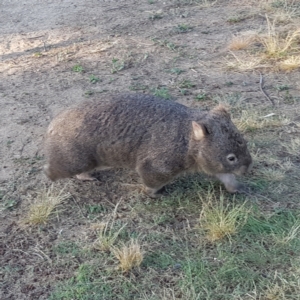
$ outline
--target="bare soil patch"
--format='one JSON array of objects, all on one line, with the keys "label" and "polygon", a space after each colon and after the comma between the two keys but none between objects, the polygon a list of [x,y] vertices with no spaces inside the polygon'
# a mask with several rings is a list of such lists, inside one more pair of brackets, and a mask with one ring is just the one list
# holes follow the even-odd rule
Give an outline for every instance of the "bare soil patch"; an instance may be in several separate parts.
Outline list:
[{"label": "bare soil patch", "polygon": [[[228,64],[237,60],[248,62],[255,57],[262,57],[263,50],[258,42],[249,50],[229,50],[228,45],[234,36],[250,31],[256,33],[267,32],[266,14],[277,20],[278,32],[284,36],[288,31],[299,28],[300,8],[296,1],[247,1],[129,0],[119,1],[101,0],[26,1],[4,0],[0,5],[0,142],[0,241],[0,299],[121,299],[227,299],[237,283],[228,281],[227,297],[212,288],[211,298],[202,294],[200,286],[194,288],[194,295],[179,287],[184,277],[183,263],[179,263],[188,253],[180,250],[173,257],[169,249],[182,249],[187,245],[193,249],[200,249],[217,254],[216,248],[209,243],[197,243],[193,230],[201,211],[197,187],[204,193],[212,186],[219,193],[220,185],[211,179],[201,175],[183,178],[168,186],[170,196],[161,201],[148,199],[140,193],[138,175],[125,170],[97,172],[98,182],[82,182],[72,179],[54,183],[57,190],[65,189],[71,196],[59,206],[47,224],[30,227],[22,222],[39,192],[51,185],[42,172],[44,160],[42,145],[44,133],[51,119],[64,108],[89,98],[102,98],[108,93],[131,92],[153,93],[166,98],[173,98],[187,106],[211,107],[220,102],[229,104],[235,121],[243,128],[255,160],[255,166],[249,178],[244,179],[257,194],[240,200],[252,200],[263,213],[270,214],[289,208],[299,218],[300,141],[300,75],[299,68],[286,72],[275,67],[280,57],[262,61],[257,66],[244,69]],[[126,231],[121,238],[125,242],[131,237],[142,237],[146,246],[145,264],[128,275],[115,272],[116,262],[112,254],[101,254],[91,247],[97,236],[91,224],[104,221],[119,202],[116,227],[126,224]],[[100,285],[110,287],[99,291],[91,288],[91,297],[84,294],[55,294],[57,287],[74,277],[81,284],[77,276],[86,270],[81,265],[97,266],[97,271],[89,269],[85,274],[93,274],[94,278],[107,278]],[[265,292],[279,284],[271,280],[255,294],[252,288],[233,299],[251,299],[245,295],[252,295],[254,299],[282,299],[286,298],[262,298]],[[292,288],[284,296],[288,299],[298,299],[300,291]],[[257,267],[259,280],[274,276],[262,271]],[[280,21],[275,15],[281,11],[291,13]],[[296,38],[293,47],[299,48],[300,40]],[[287,57],[299,55],[294,49]],[[223,264],[212,257],[212,264]],[[270,102],[265,93],[271,98],[275,105]]]}]

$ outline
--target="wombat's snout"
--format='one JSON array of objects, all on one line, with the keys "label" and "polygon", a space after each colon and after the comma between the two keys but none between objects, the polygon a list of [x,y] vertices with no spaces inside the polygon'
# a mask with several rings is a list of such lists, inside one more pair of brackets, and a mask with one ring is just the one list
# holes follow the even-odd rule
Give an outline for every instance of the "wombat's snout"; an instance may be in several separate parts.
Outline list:
[{"label": "wombat's snout", "polygon": [[250,156],[249,163],[248,165],[242,165],[238,170],[234,172],[235,175],[240,176],[244,175],[244,174],[248,173],[252,170],[253,164],[252,158]]}]

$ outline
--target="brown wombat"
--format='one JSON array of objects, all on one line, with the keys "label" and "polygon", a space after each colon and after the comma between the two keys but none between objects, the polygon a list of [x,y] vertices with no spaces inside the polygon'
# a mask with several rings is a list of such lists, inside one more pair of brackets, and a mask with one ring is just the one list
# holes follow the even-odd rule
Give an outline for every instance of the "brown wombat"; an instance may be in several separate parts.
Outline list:
[{"label": "brown wombat", "polygon": [[143,94],[120,95],[107,96],[103,99],[84,102],[59,114],[50,124],[46,134],[45,149],[48,162],[44,169],[47,176],[53,180],[69,177],[76,175],[80,179],[91,179],[87,172],[97,169],[116,168],[125,168],[134,169],[140,176],[144,185],[146,193],[151,197],[156,197],[159,190],[178,175],[188,171],[200,171],[215,176],[225,184],[226,189],[230,192],[238,192],[240,187],[233,174],[242,175],[250,168],[252,161],[245,140],[232,122],[229,113],[220,105],[210,111],[201,111],[197,109],[192,109],[178,103]]}]

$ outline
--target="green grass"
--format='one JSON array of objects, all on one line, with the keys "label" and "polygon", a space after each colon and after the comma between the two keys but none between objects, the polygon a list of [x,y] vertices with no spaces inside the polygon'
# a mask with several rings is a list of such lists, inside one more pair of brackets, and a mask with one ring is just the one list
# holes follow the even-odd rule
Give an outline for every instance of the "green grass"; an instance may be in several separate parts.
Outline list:
[{"label": "green grass", "polygon": [[77,243],[69,241],[64,241],[54,246],[53,247],[53,252],[59,255],[66,255],[77,256],[80,252],[81,251],[80,247]]},{"label": "green grass", "polygon": [[[246,223],[233,238],[220,240],[212,245],[195,231],[187,228],[176,233],[171,231],[167,234],[145,237],[145,242],[147,242],[152,250],[146,253],[140,269],[135,271],[132,275],[124,275],[114,267],[116,263],[111,255],[107,253],[100,256],[95,256],[94,263],[83,263],[78,265],[73,277],[58,285],[51,294],[50,299],[141,299],[141,295],[156,295],[158,300],[164,286],[172,281],[171,287],[173,293],[180,295],[179,299],[251,299],[249,295],[262,299],[272,293],[283,295],[281,299],[298,299],[297,297],[300,287],[297,277],[300,273],[300,262],[298,255],[300,248],[300,225],[299,221],[300,211],[282,210],[267,216],[254,207]],[[74,245],[69,245],[73,252],[65,251],[65,246],[58,248],[61,255],[76,255]],[[294,238],[286,239],[284,237],[291,237],[291,230]]]},{"label": "green grass", "polygon": [[[250,197],[242,195],[234,197],[224,192],[217,192],[220,187],[219,183],[200,176],[186,176],[171,184],[166,189],[168,193],[160,199],[137,200],[132,210],[134,220],[131,224],[129,220],[126,228],[122,229],[122,223],[115,219],[107,232],[115,232],[114,245],[120,249],[126,243],[141,233],[144,253],[140,268],[135,268],[124,273],[118,268],[119,264],[112,251],[96,251],[87,244],[83,246],[73,242],[63,242],[53,247],[58,261],[74,271],[71,277],[56,285],[49,298],[53,300],[66,299],[163,299],[164,295],[178,295],[178,299],[297,299],[300,289],[298,278],[300,274],[300,262],[298,255],[300,248],[300,209],[287,209],[276,206],[268,211],[263,212],[258,204]],[[219,220],[219,212],[234,224],[234,231],[216,239],[208,238],[207,225]],[[116,207],[113,212],[114,219],[118,216],[118,211],[123,209]]]},{"label": "green grass", "polygon": [[148,86],[146,85],[141,84],[137,83],[133,84],[130,86],[129,87],[130,90],[135,91],[144,91],[148,89]]},{"label": "green grass", "polygon": [[100,78],[94,75],[90,75],[89,79],[92,84],[94,84],[100,81],[101,81]]},{"label": "green grass", "polygon": [[125,66],[125,62],[116,58],[113,58],[112,61],[111,73],[113,73],[113,74],[118,72],[124,69],[126,65]]},{"label": "green grass", "polygon": [[169,70],[166,71],[172,74],[180,75],[181,73],[185,72],[185,71],[179,68],[172,68]]},{"label": "green grass", "polygon": [[195,100],[200,101],[204,101],[208,99],[208,95],[205,93],[200,93],[202,94],[197,94],[195,98]]},{"label": "green grass", "polygon": [[180,24],[175,27],[175,31],[178,33],[185,33],[190,31],[194,28],[193,27],[187,24]]},{"label": "green grass", "polygon": [[156,38],[152,38],[152,41],[156,43],[161,46],[161,47],[166,48],[172,51],[172,52],[176,52],[177,51],[179,47],[177,45],[170,41],[165,39],[163,40]]},{"label": "green grass", "polygon": [[166,99],[170,99],[171,97],[170,93],[169,92],[168,88],[162,87],[160,88],[158,88],[154,89],[153,94],[155,96],[160,97]]},{"label": "green grass", "polygon": [[73,65],[72,71],[79,73],[85,72],[84,71],[84,69],[81,65],[77,64],[74,66]]},{"label": "green grass", "polygon": [[188,89],[192,88],[196,86],[196,84],[192,83],[190,80],[186,79],[185,79],[178,83],[179,88],[183,88],[181,89],[185,88]]}]

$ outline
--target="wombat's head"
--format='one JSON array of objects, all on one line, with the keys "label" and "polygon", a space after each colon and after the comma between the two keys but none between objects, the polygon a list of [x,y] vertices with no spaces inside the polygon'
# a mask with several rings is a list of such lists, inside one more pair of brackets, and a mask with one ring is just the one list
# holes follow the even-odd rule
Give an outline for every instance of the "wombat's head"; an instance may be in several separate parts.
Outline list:
[{"label": "wombat's head", "polygon": [[195,159],[199,168],[204,172],[211,175],[215,175],[227,173],[241,175],[250,170],[252,163],[252,159],[247,147],[246,141],[232,122],[229,114],[223,106],[220,105],[208,112],[204,118],[197,122],[193,121],[192,124],[193,129],[192,138],[192,146]]}]

